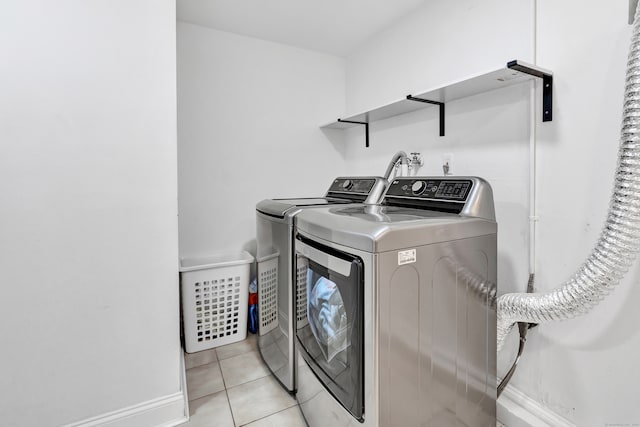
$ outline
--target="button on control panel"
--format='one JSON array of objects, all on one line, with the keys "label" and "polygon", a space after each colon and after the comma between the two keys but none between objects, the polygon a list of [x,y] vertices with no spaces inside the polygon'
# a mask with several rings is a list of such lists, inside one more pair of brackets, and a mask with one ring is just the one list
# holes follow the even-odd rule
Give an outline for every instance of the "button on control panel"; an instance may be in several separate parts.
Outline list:
[{"label": "button on control panel", "polygon": [[466,201],[472,187],[472,181],[467,179],[445,179],[423,178],[400,178],[394,180],[390,185],[385,196],[398,196],[425,199],[438,199],[448,201]]},{"label": "button on control panel", "polygon": [[418,195],[422,194],[427,187],[427,185],[425,181],[415,181],[412,185],[412,192],[414,195]]}]

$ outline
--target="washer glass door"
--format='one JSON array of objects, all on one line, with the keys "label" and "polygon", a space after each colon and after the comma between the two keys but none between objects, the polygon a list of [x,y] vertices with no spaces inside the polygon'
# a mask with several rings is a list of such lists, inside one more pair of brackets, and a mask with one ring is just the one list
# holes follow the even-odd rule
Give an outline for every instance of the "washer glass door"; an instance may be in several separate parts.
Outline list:
[{"label": "washer glass door", "polygon": [[307,272],[297,284],[299,295],[306,287],[307,307],[307,322],[298,322],[296,332],[301,354],[309,366],[331,394],[356,418],[362,420],[363,411],[363,262],[359,257],[325,246],[301,236],[297,236],[296,249],[298,265],[307,265]]}]

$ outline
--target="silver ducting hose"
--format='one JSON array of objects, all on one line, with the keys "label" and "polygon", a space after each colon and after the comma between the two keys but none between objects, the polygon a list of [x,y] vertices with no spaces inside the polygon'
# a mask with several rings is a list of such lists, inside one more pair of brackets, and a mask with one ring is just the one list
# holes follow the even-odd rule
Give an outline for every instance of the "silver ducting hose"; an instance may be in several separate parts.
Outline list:
[{"label": "silver ducting hose", "polygon": [[401,164],[407,164],[408,162],[408,158],[405,152],[403,151],[397,151],[399,152],[395,153],[390,162],[385,173],[384,178],[388,181],[398,161],[401,161]]},{"label": "silver ducting hose", "polygon": [[639,8],[637,8],[627,66],[626,83],[621,136],[618,161],[613,193],[606,222],[593,251],[577,272],[569,280],[552,291],[538,294],[506,294],[498,298],[497,341],[500,350],[508,333],[516,322],[540,323],[556,320],[565,320],[587,313],[615,287],[633,263],[640,248],[640,29]]},{"label": "silver ducting hose", "polygon": [[486,301],[489,307],[495,309],[496,307],[496,301],[497,289],[496,284],[470,270],[463,265],[453,263],[453,259],[449,259],[449,262],[453,264],[454,270],[458,277],[461,283],[465,285],[468,291],[480,301]]}]

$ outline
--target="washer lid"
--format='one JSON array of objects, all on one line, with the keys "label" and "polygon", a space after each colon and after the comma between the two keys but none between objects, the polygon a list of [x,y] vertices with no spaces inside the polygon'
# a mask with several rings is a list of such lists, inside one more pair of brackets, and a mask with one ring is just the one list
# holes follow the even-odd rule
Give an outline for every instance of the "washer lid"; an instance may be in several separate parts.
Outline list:
[{"label": "washer lid", "polygon": [[256,206],[256,210],[267,215],[276,216],[280,218],[284,218],[285,214],[292,209],[301,207],[318,206],[326,206],[334,204],[341,204],[354,203],[349,200],[343,200],[328,198],[294,198],[292,199],[266,199],[260,202]]},{"label": "washer lid", "polygon": [[305,210],[296,215],[296,225],[299,230],[308,235],[317,237],[326,241],[369,252],[382,252],[497,233],[497,225],[494,221],[435,211],[402,207],[374,205],[361,205],[345,207],[329,207]]}]

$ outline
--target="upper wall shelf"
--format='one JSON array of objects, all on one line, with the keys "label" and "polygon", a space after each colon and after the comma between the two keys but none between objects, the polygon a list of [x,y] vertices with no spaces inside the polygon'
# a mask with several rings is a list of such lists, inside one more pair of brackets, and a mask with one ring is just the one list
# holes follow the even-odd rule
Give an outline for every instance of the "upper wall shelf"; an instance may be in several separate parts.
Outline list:
[{"label": "upper wall shelf", "polygon": [[553,76],[551,72],[517,60],[508,62],[505,67],[450,84],[414,95],[408,95],[404,98],[371,110],[350,116],[338,119],[334,122],[321,126],[322,128],[345,129],[360,125],[365,125],[366,147],[369,147],[369,123],[422,109],[432,105],[439,105],[440,127],[440,136],[444,136],[445,122],[445,103],[489,91],[525,82],[537,78],[543,79],[543,108],[542,115],[543,121],[552,121],[552,100]]}]

